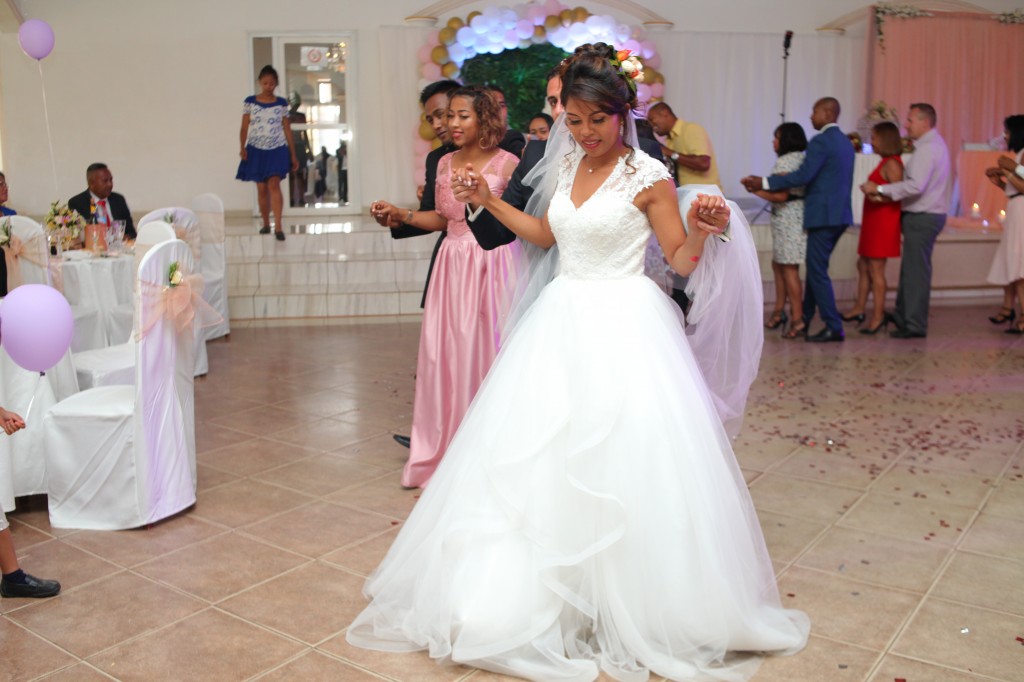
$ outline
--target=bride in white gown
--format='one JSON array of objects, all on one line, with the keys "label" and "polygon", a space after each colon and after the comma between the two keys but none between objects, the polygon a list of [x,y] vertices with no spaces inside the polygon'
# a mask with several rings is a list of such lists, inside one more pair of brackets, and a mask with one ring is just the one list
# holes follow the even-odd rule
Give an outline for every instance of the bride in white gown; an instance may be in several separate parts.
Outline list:
[{"label": "bride in white gown", "polygon": [[764,651],[790,655],[805,646],[809,625],[806,615],[781,608],[772,567],[749,495],[674,303],[643,275],[644,249],[653,228],[672,268],[687,276],[703,256],[709,231],[720,231],[730,215],[721,196],[700,195],[686,213],[691,235],[686,237],[673,186],[663,166],[623,143],[623,127],[635,95],[607,45],[579,47],[562,76],[566,123],[574,141],[572,152],[557,159],[557,180],[547,213],[539,219],[519,212],[493,197],[468,167],[461,177],[474,198],[522,238],[546,248],[558,241],[561,271],[515,325],[438,469],[387,555],[365,586],[371,602],[350,626],[346,639],[355,646],[387,651],[428,651],[430,656],[537,681],[594,681],[601,671],[622,682],[647,680],[649,670],[673,680],[746,680],[754,674]]}]

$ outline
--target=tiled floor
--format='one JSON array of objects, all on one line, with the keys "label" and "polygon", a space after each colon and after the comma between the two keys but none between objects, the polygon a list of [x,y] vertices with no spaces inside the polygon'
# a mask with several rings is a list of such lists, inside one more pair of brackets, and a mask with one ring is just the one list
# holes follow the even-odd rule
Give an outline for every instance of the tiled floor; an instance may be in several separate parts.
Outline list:
[{"label": "tiled floor", "polygon": [[[302,326],[235,328],[229,341],[209,344],[210,376],[196,383],[200,493],[196,508],[147,530],[114,533],[52,530],[41,499],[21,500],[11,524],[25,569],[64,582],[63,595],[49,601],[0,600],[0,680],[456,680],[483,682],[499,676],[464,668],[438,667],[424,655],[387,655],[350,648],[343,630],[362,605],[361,582],[383,555],[418,494],[400,489],[397,475],[407,452],[392,442],[391,432],[408,432],[418,323],[389,322],[328,325],[319,321]],[[897,341],[852,333],[845,344],[813,345],[770,336],[737,451],[761,517],[785,604],[806,610],[814,622],[809,648],[793,658],[767,660],[755,681],[957,682],[1024,679],[1024,458],[1024,340],[1006,335],[986,322],[987,308],[938,308],[927,340]]]}]

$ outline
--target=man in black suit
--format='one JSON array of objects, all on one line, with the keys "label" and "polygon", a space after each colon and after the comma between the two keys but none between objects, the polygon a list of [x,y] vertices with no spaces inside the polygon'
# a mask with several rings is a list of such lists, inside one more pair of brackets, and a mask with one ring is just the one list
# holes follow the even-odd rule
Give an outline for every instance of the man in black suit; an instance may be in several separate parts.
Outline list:
[{"label": "man in black suit", "polygon": [[88,189],[68,199],[68,207],[75,210],[89,222],[97,221],[109,224],[120,219],[125,221],[125,238],[133,240],[137,237],[130,210],[123,195],[113,192],[113,182],[112,175],[107,165],[103,163],[94,163],[88,166],[86,174]]}]

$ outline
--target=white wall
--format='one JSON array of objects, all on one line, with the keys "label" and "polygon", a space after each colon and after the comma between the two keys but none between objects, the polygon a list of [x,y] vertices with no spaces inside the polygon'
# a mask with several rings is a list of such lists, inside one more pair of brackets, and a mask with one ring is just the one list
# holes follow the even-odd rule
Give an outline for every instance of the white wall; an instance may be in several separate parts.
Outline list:
[{"label": "white wall", "polygon": [[[386,134],[407,135],[383,128],[381,111],[397,98],[415,99],[416,92],[395,92],[393,75],[380,72],[379,27],[401,25],[402,19],[429,4],[423,0],[394,0],[372,3],[343,0],[308,0],[290,3],[248,0],[25,0],[19,4],[26,18],[42,18],[54,26],[56,50],[42,62],[57,168],[56,189],[50,167],[39,74],[35,63],[21,53],[15,34],[0,34],[2,166],[12,184],[10,206],[29,214],[42,214],[54,198],[65,198],[84,189],[84,168],[92,161],[106,161],[114,172],[116,189],[127,196],[135,212],[188,201],[196,194],[211,190],[223,196],[228,210],[252,210],[252,186],[232,180],[236,169],[241,100],[254,90],[248,63],[250,32],[355,30],[359,68],[352,86],[357,98],[358,137],[363,141],[361,177],[363,205],[385,192],[388,173],[401,172],[374,150]],[[860,0],[787,0],[783,2],[727,0],[699,3],[658,0],[642,3],[676,23],[675,31],[723,31],[780,34],[788,28],[803,34],[861,5]],[[636,20],[599,2],[582,3],[594,12],[612,14],[636,24]],[[995,10],[1010,9],[1019,0],[985,0],[982,5]],[[477,2],[455,9],[451,16],[462,16],[489,3]],[[737,79],[729,87],[746,87]]]}]

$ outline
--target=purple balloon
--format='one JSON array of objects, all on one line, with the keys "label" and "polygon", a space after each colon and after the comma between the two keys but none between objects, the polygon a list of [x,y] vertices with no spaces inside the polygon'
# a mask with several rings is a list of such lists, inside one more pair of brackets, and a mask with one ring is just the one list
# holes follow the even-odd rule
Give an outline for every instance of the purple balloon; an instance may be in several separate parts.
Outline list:
[{"label": "purple balloon", "polygon": [[0,304],[0,344],[15,363],[26,370],[41,372],[51,369],[61,360],[70,347],[74,329],[73,313],[68,303],[60,292],[53,288],[42,284],[26,284],[13,289]]},{"label": "purple balloon", "polygon": [[22,23],[18,32],[19,43],[25,54],[37,60],[41,60],[49,55],[54,47],[55,39],[52,27],[45,21],[38,19],[29,19]]}]

